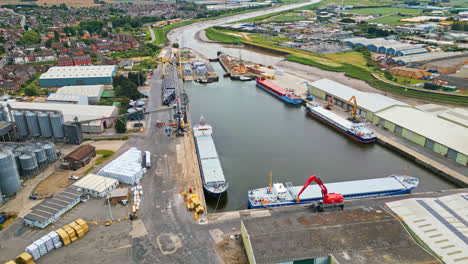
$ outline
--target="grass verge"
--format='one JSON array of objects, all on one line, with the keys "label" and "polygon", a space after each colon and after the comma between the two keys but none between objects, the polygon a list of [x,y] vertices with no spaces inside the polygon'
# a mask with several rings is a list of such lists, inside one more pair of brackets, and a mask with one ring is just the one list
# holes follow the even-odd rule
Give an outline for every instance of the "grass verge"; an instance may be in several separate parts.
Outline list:
[{"label": "grass verge", "polygon": [[115,152],[108,150],[98,150],[97,149],[96,154],[103,155],[96,161],[96,165],[99,165],[103,163],[110,158],[115,154]]}]

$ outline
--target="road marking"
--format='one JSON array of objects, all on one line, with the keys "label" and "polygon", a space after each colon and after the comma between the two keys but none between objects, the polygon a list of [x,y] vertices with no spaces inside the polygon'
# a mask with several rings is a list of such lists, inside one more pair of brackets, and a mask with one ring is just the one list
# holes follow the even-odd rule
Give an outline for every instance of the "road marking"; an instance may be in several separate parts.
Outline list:
[{"label": "road marking", "polygon": [[182,247],[182,244],[180,239],[179,236],[172,233],[162,233],[164,234],[160,234],[157,238],[157,241],[159,248],[162,253],[162,254],[167,255],[175,253],[178,249]]}]

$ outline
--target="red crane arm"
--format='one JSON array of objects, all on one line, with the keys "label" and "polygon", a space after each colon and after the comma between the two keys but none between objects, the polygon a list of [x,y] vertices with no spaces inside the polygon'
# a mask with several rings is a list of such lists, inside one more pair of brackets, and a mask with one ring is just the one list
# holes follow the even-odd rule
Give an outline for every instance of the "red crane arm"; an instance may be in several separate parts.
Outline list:
[{"label": "red crane arm", "polygon": [[313,181],[317,182],[317,183],[321,189],[322,193],[322,198],[326,197],[328,193],[327,189],[320,179],[315,176],[317,175],[314,175],[310,177],[309,178],[304,185],[300,192],[298,193],[296,201],[297,200],[299,203],[299,198],[302,193]]}]

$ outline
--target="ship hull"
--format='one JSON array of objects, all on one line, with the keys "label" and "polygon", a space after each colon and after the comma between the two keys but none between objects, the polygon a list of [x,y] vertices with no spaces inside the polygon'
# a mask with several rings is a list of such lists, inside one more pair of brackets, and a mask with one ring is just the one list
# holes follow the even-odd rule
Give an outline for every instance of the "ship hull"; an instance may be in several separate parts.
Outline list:
[{"label": "ship hull", "polygon": [[[399,195],[406,194],[410,193],[413,188],[411,189],[407,189],[396,191],[383,192],[375,193],[367,193],[352,195],[345,195],[343,196],[345,200],[371,198],[387,196]],[[301,199],[299,203],[293,200],[282,202],[284,203],[268,203],[261,205],[253,205],[250,199],[248,197],[249,207],[249,208],[254,209],[266,208],[271,207],[277,207],[294,205],[309,204],[321,200],[321,198],[307,199]]]},{"label": "ship hull", "polygon": [[220,189],[217,191],[215,191],[211,188],[204,183],[206,183],[203,169],[202,164],[202,162],[200,157],[199,146],[195,137],[194,136],[194,140],[196,148],[197,157],[199,165],[199,168],[202,180],[203,186],[204,191],[208,196],[217,198],[218,197],[226,193],[227,189],[229,185],[228,182],[224,189]]},{"label": "ship hull", "polygon": [[372,143],[376,141],[376,138],[364,138],[349,131],[345,130],[344,129],[321,117],[321,116],[314,113],[307,109],[307,113],[312,117],[321,121],[338,130],[346,135],[352,139],[361,143]]},{"label": "ship hull", "polygon": [[266,86],[262,85],[257,82],[257,86],[263,89],[273,95],[287,103],[291,104],[296,105],[302,104],[302,99],[292,99],[284,95],[281,95],[271,90]]}]

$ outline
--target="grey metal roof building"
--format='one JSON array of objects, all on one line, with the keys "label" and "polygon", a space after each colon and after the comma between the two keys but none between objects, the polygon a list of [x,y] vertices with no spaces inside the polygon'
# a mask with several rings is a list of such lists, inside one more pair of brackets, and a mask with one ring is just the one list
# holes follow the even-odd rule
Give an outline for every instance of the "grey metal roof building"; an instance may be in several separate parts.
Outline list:
[{"label": "grey metal roof building", "polygon": [[90,104],[97,104],[100,100],[101,96],[105,89],[105,85],[84,85],[78,86],[64,86],[60,88],[56,91],[56,94],[69,95],[82,96],[87,96]]},{"label": "grey metal roof building", "polygon": [[405,56],[389,58],[387,61],[403,65],[417,65],[436,60],[446,59],[450,58],[459,57],[465,55],[466,55],[466,53],[460,52],[445,52],[442,51],[438,52],[434,52],[422,54],[417,54]]},{"label": "grey metal roof building", "polygon": [[49,103],[55,103],[70,104],[74,104],[87,105],[88,103],[88,97],[85,95],[77,95],[63,94],[59,94],[55,93],[49,95],[46,102]]},{"label": "grey metal roof building", "polygon": [[46,199],[39,204],[35,206],[31,209],[31,212],[24,217],[24,221],[26,225],[34,227],[45,228],[45,227],[59,219],[61,215],[62,215],[73,207],[80,202],[80,198],[82,193],[69,188],[61,192],[54,195],[54,197]]},{"label": "grey metal roof building", "polygon": [[[356,96],[357,106],[357,112],[356,114],[368,120],[373,120],[374,113],[395,105],[408,106],[407,104],[380,94],[363,92],[359,91],[355,89],[328,79],[323,79],[316,81],[309,84],[311,93],[315,96],[327,101],[332,95],[335,100],[335,104],[341,107],[345,107],[346,102],[353,96]],[[350,108],[354,105],[351,101],[348,106]]]},{"label": "grey metal roof building", "polygon": [[268,217],[243,219],[241,223],[241,233],[248,259],[250,264],[273,263],[318,263],[365,264],[398,263],[439,263],[438,261],[414,242],[397,219],[382,210],[358,209],[351,209],[342,211],[319,213],[312,213],[307,210],[277,212],[273,215]]},{"label": "grey metal roof building", "polygon": [[458,124],[452,120],[446,119],[453,119],[453,116],[444,116],[445,120],[439,117],[419,110],[411,107],[394,106],[374,114],[372,122],[380,125],[389,131],[414,142],[419,145],[427,148],[459,163],[468,167],[468,128]]},{"label": "grey metal roof building", "polygon": [[423,240],[426,245],[446,263],[468,263],[468,238],[466,235],[466,229],[468,225],[467,217],[468,207],[468,193],[464,192],[435,198],[413,198],[386,203],[386,206],[399,216],[399,217],[419,238]]},{"label": "grey metal roof building", "polygon": [[105,197],[105,195],[116,188],[119,183],[116,179],[106,177],[91,173],[84,177],[80,179],[72,185],[72,188],[78,191],[86,193],[91,195],[95,197],[101,197],[99,198]]}]

